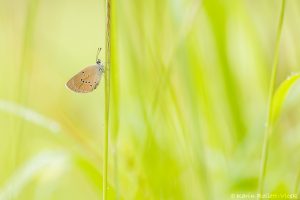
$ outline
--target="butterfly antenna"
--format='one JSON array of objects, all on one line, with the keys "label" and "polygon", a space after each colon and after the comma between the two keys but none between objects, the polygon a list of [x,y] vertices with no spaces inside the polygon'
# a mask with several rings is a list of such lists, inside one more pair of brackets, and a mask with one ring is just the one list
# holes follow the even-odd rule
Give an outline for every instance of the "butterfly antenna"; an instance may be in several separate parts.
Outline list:
[{"label": "butterfly antenna", "polygon": [[96,55],[96,63],[100,63],[100,59],[98,58],[102,48],[98,48]]}]

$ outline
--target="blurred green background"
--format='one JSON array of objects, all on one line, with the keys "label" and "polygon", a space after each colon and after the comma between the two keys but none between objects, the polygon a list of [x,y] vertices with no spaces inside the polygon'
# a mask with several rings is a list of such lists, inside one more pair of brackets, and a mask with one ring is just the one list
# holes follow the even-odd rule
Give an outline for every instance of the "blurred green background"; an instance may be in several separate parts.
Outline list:
[{"label": "blurred green background", "polygon": [[[257,193],[259,171],[267,109],[267,98],[281,1],[241,0],[169,0],[127,1],[113,0],[112,17],[112,44],[111,95],[109,157],[109,199],[133,199],[152,200],[163,199],[210,200],[231,199],[231,195],[237,193]],[[0,0],[0,199],[35,200],[85,199],[94,200],[102,198],[102,159],[104,120],[104,78],[96,91],[89,94],[76,94],[66,89],[65,84],[68,79],[87,65],[94,63],[97,47],[105,47],[105,2],[93,0],[78,1],[66,0]],[[300,131],[300,92],[298,83],[289,94],[270,140],[269,156],[266,171],[265,193],[299,193]],[[292,73],[300,71],[300,0],[287,2],[280,48],[279,66],[276,87]],[[104,50],[99,56],[104,59]]]}]

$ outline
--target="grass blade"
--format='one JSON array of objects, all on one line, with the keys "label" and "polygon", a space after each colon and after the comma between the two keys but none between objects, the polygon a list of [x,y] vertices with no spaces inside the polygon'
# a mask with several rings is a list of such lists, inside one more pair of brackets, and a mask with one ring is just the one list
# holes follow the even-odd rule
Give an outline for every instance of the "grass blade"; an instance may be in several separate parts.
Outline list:
[{"label": "grass blade", "polygon": [[57,152],[51,151],[53,152],[44,152],[39,154],[31,160],[26,163],[21,169],[17,170],[14,174],[0,190],[0,200],[6,200],[11,198],[15,199],[19,199],[18,197],[24,187],[36,176],[41,172],[41,170],[45,169],[49,167],[54,167],[59,166],[60,169],[63,169],[59,173],[63,174],[62,171],[68,167],[68,162],[69,156],[63,152]]},{"label": "grass blade", "polygon": [[105,124],[103,152],[103,156],[104,160],[103,165],[103,200],[107,200],[107,180],[108,168],[107,170],[108,164],[108,144],[109,124],[109,116],[110,86],[110,66],[111,50],[110,45],[111,45],[110,41],[111,23],[111,0],[106,0],[106,40],[105,59],[106,57],[105,64],[106,62],[105,73]]},{"label": "grass blade", "polygon": [[271,122],[273,118],[272,117],[273,115],[272,104],[274,96],[275,84],[277,73],[277,69],[279,57],[279,51],[280,41],[283,23],[285,7],[286,0],[282,0],[281,10],[278,27],[275,47],[274,54],[274,58],[273,62],[271,78],[270,83],[269,94],[268,107],[267,122],[265,130],[264,137],[262,153],[260,170],[259,181],[259,193],[258,197],[259,199],[263,192],[263,190],[266,171],[266,166],[268,155],[268,151],[269,139],[270,135],[272,132],[272,126]]},{"label": "grass blade", "polygon": [[280,114],[280,111],[285,100],[290,90],[300,78],[300,74],[298,73],[289,77],[283,82],[281,84],[277,90],[276,91],[274,95],[272,103],[272,107],[271,125],[273,125],[276,121],[278,118]]},{"label": "grass blade", "polygon": [[0,111],[7,112],[20,117],[25,120],[41,126],[53,133],[57,133],[61,131],[61,127],[59,123],[51,119],[50,119],[43,115],[27,107],[22,106],[16,103],[4,100],[0,100]]}]

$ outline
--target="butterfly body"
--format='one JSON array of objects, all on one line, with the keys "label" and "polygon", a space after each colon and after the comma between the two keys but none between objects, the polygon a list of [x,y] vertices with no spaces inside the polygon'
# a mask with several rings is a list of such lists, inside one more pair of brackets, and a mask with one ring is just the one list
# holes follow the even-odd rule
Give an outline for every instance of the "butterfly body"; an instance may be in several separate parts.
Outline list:
[{"label": "butterfly body", "polygon": [[82,70],[71,78],[66,84],[67,87],[71,90],[78,93],[87,93],[92,91],[97,88],[101,79],[102,75],[104,72],[104,66],[101,62],[100,60],[97,60],[96,64],[87,66]]}]

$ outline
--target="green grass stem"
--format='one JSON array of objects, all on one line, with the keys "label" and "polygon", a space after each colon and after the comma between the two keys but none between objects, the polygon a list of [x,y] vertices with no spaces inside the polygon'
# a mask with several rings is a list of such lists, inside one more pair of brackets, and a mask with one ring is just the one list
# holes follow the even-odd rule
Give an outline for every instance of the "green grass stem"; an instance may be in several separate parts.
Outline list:
[{"label": "green grass stem", "polygon": [[274,95],[276,78],[277,74],[277,69],[279,57],[280,41],[282,30],[284,15],[286,0],[282,0],[281,10],[278,27],[277,29],[277,33],[275,46],[273,63],[272,68],[272,72],[270,82],[268,101],[267,121],[265,130],[264,134],[264,138],[262,152],[260,171],[259,180],[259,194],[262,195],[264,187],[266,172],[266,167],[268,156],[268,149],[270,138],[270,136],[272,132],[273,126],[272,119],[273,113],[272,104]]},{"label": "green grass stem", "polygon": [[110,40],[111,22],[110,23],[111,17],[111,0],[106,0],[106,37],[105,42],[106,40],[105,55],[105,66],[106,64],[105,71],[105,123],[104,138],[103,143],[104,141],[103,150],[103,160],[104,158],[103,165],[103,200],[107,200],[107,194],[108,164],[108,144],[109,124],[109,113],[110,93],[110,60],[111,56],[110,52],[111,52],[110,44]]}]

